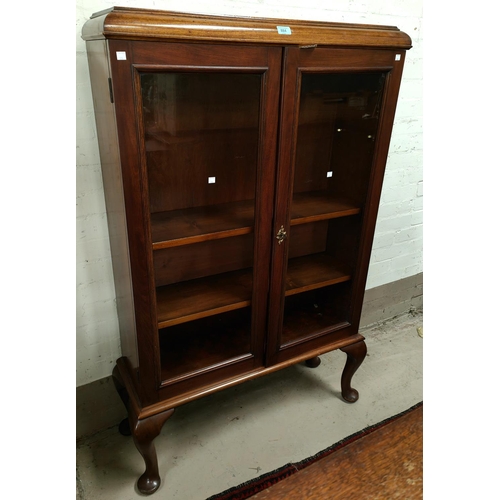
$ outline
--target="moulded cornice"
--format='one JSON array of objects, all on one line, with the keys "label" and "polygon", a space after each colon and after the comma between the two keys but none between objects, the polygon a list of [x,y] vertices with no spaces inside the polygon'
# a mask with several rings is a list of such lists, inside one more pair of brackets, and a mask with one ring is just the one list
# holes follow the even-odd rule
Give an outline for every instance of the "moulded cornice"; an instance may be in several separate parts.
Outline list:
[{"label": "moulded cornice", "polygon": [[179,13],[175,12],[117,7],[95,13],[85,24],[82,30],[83,40],[103,39],[156,40],[215,42],[225,42],[282,45],[307,45],[353,47],[369,47],[407,49],[411,48],[411,38],[396,27],[363,24],[341,23],[330,23],[311,21],[224,16],[217,16]]}]

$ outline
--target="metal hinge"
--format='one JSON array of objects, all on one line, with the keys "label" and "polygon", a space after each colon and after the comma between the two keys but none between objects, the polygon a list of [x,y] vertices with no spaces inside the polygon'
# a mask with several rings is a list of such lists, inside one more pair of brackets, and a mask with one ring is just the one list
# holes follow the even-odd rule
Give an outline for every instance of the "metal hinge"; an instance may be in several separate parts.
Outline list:
[{"label": "metal hinge", "polygon": [[108,78],[109,91],[110,97],[110,102],[113,103],[114,103],[113,92],[112,86],[112,82],[111,78]]}]

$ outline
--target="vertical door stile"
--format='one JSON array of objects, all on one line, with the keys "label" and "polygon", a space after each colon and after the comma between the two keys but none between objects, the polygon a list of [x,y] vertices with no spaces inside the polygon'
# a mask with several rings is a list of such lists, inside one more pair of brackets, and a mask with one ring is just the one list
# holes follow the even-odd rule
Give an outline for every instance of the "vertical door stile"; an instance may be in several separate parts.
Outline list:
[{"label": "vertical door stile", "polygon": [[278,132],[279,128],[279,116],[282,51],[282,47],[270,47],[266,49],[268,54],[267,67],[262,83],[261,127],[260,138],[259,167],[257,185],[255,231],[255,247],[256,263],[254,271],[255,280],[253,294],[253,320],[252,341],[256,351],[260,353],[259,359],[254,360],[256,367],[266,364],[264,359],[267,346],[267,318],[269,298],[272,241],[271,239],[273,219],[276,181]]},{"label": "vertical door stile", "polygon": [[133,63],[133,44],[131,44],[131,69],[133,85],[134,103],[135,121],[137,129],[137,142],[139,150],[139,163],[138,168],[140,175],[140,191],[142,195],[143,219],[143,226],[145,230],[146,247],[145,251],[149,269],[150,310],[151,318],[151,324],[154,325],[154,334],[151,339],[152,346],[154,354],[150,361],[155,379],[154,384],[157,389],[161,386],[160,348],[158,337],[158,322],[156,290],[155,286],[153,269],[154,257],[151,233],[151,216],[149,208],[149,184],[147,164],[147,158],[144,138],[145,136],[143,110],[141,94],[141,79],[139,70]]},{"label": "vertical door stile", "polygon": [[299,87],[298,49],[294,47],[287,47],[283,49],[280,100],[279,133],[277,157],[276,189],[272,238],[271,278],[269,306],[268,335],[266,358],[267,365],[276,364],[283,317],[284,292],[286,273],[286,262],[288,251],[288,240],[286,236],[289,232],[289,210],[292,186],[291,182],[293,173],[295,144],[298,85]]},{"label": "vertical door stile", "polygon": [[159,377],[158,368],[158,343],[156,333],[155,297],[152,276],[153,267],[147,201],[143,187],[146,175],[141,157],[142,148],[137,111],[136,86],[134,80],[134,57],[133,42],[110,40],[108,45],[113,87],[113,94],[119,143],[127,226],[128,242],[131,276],[133,284],[135,317],[138,342],[137,341],[141,400],[149,404],[158,400],[157,390]]}]

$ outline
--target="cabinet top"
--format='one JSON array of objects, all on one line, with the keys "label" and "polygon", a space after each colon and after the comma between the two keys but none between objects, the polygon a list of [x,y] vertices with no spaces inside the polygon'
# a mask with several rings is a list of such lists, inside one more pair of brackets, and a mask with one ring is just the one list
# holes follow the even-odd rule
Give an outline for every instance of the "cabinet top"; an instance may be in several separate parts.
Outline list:
[{"label": "cabinet top", "polygon": [[189,14],[176,12],[118,7],[94,13],[82,28],[82,37],[85,41],[105,38],[135,40],[209,41],[213,42],[256,43],[282,45],[313,45],[355,47],[375,47],[405,49],[411,48],[411,38],[396,27],[375,25],[258,18]]}]

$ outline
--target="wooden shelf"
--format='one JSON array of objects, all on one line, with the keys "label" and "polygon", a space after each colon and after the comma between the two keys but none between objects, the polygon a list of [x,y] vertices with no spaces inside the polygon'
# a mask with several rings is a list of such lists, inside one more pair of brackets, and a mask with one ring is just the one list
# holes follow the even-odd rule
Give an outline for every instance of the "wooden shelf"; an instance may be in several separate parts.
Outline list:
[{"label": "wooden shelf", "polygon": [[291,209],[291,225],[303,224],[317,221],[352,215],[360,213],[361,208],[346,200],[332,198],[332,193],[325,191],[313,191],[315,192],[298,193],[294,194]]},{"label": "wooden shelf", "polygon": [[[157,305],[158,327],[163,328],[246,307],[251,304],[252,288],[252,269],[250,268],[164,286],[157,288]],[[299,293],[350,280],[351,276],[339,267],[331,256],[323,254],[315,254],[290,260],[288,265],[285,296],[293,295]]]},{"label": "wooden shelf", "polygon": [[[247,234],[253,232],[254,218],[254,200],[245,200],[237,202],[156,213],[151,214],[151,231],[154,250]],[[345,200],[332,199],[331,194],[323,191],[318,192],[302,193],[294,195],[291,212],[291,226],[295,225],[358,214],[362,209]]]},{"label": "wooden shelf", "polygon": [[151,231],[154,250],[218,239],[246,234],[253,232],[254,216],[254,200],[243,201],[157,213],[151,214]]},{"label": "wooden shelf", "polygon": [[315,254],[289,260],[286,281],[286,287],[285,296],[288,296],[323,287],[351,280],[350,274],[340,267],[333,257],[325,254]]},{"label": "wooden shelf", "polygon": [[178,283],[157,288],[157,305],[158,327],[163,328],[249,306],[251,302],[252,288],[252,268],[236,271]]}]

